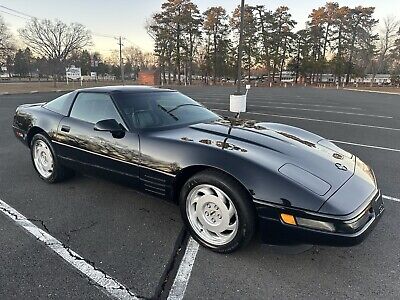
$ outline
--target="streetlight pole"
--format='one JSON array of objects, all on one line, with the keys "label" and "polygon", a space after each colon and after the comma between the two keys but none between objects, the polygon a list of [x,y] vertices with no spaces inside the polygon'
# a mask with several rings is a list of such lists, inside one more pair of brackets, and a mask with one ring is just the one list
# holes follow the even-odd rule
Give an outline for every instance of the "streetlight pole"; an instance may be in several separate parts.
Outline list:
[{"label": "streetlight pole", "polygon": [[241,84],[242,74],[241,70],[242,60],[242,50],[243,36],[244,18],[245,4],[245,0],[241,0],[241,8],[240,27],[239,40],[238,51],[238,55],[237,68],[238,66],[237,75],[237,88],[236,93],[237,95],[241,95]]}]

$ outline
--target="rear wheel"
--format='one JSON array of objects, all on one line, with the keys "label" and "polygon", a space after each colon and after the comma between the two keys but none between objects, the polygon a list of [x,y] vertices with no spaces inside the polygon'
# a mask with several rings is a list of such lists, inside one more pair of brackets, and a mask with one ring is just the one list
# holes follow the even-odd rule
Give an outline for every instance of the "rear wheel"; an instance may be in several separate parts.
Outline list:
[{"label": "rear wheel", "polygon": [[250,241],[254,234],[255,228],[255,211],[248,193],[232,178],[224,173],[212,170],[208,170],[197,174],[190,178],[182,188],[180,199],[180,207],[182,216],[192,235],[200,244],[214,251],[224,253],[232,252],[245,245]]},{"label": "rear wheel", "polygon": [[73,173],[72,171],[59,164],[53,148],[48,138],[44,135],[39,133],[35,135],[32,139],[30,147],[31,151],[31,156],[34,167],[41,179],[48,183],[53,183],[61,181],[72,175]]}]

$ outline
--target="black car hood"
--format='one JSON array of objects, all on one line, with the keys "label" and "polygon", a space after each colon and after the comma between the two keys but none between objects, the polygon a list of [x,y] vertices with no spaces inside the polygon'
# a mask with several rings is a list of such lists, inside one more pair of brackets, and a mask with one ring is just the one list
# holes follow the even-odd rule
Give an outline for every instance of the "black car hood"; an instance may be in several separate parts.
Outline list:
[{"label": "black car hood", "polygon": [[[321,196],[325,195],[330,190],[330,194],[339,188],[354,174],[355,162],[355,157],[349,153],[341,149],[329,141],[317,135],[301,129],[283,124],[273,123],[258,123],[251,121],[224,120],[208,123],[203,123],[192,125],[188,128],[213,135],[220,136],[219,143],[220,148],[228,150],[236,150],[244,154],[251,153],[252,157],[259,158],[260,162],[264,159],[268,160],[268,156],[272,159],[278,160],[274,165],[281,174],[296,179],[295,176],[291,176],[291,170],[296,170],[295,166],[318,178],[320,181],[318,185],[318,180],[314,181],[315,186],[327,184],[326,189],[324,193],[316,192]],[[291,165],[291,168],[281,168],[286,164]],[[211,139],[206,142],[213,143]],[[274,155],[267,155],[273,153]]]}]

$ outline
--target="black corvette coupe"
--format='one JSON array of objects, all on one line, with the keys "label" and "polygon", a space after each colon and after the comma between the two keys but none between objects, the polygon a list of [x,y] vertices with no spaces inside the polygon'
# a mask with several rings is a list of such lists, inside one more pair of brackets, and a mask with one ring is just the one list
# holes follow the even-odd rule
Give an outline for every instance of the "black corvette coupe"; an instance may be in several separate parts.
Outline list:
[{"label": "black corvette coupe", "polygon": [[30,148],[33,164],[40,177],[50,184],[69,177],[75,170],[92,171],[126,179],[138,188],[157,196],[176,200],[179,204],[183,219],[195,239],[202,245],[218,252],[231,252],[248,243],[258,228],[263,238],[275,237],[297,242],[346,245],[359,243],[374,226],[384,209],[381,195],[372,169],[358,158],[325,139],[307,131],[287,125],[222,118],[188,97],[176,91],[156,88],[127,86],[82,89],[63,95],[47,103],[29,104],[18,106],[14,119],[13,129],[16,137]]}]

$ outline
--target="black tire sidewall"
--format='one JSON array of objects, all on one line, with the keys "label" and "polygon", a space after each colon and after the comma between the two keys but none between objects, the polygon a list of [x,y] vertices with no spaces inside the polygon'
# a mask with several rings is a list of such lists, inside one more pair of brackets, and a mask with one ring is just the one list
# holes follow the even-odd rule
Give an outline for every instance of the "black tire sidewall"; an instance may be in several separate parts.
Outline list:
[{"label": "black tire sidewall", "polygon": [[[237,181],[222,172],[212,171],[204,171],[193,176],[185,183],[181,191],[179,201],[181,214],[185,224],[189,230],[193,238],[200,244],[216,252],[225,253],[230,253],[240,248],[248,243],[254,235],[255,229],[255,209],[248,194],[244,190]],[[209,184],[220,188],[231,199],[234,204],[238,214],[239,224],[238,232],[233,240],[226,244],[221,246],[212,245],[205,241],[192,229],[186,213],[186,203],[189,192],[196,186],[201,184]]]}]

